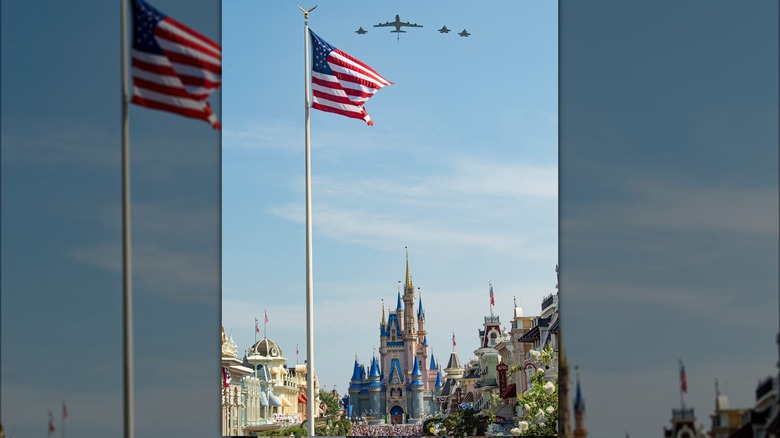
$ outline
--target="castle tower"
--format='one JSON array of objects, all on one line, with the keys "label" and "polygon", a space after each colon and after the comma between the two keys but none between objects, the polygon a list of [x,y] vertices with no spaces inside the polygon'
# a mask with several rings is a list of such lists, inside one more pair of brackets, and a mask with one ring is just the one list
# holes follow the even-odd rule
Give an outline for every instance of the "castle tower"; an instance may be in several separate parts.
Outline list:
[{"label": "castle tower", "polygon": [[418,288],[419,292],[417,314],[417,324],[418,328],[417,333],[417,359],[421,364],[421,371],[423,378],[424,390],[430,390],[433,386],[433,377],[429,371],[433,369],[428,367],[428,357],[429,355],[427,337],[427,332],[425,328],[425,311],[422,302],[422,294],[419,287]]},{"label": "castle tower", "polygon": [[379,367],[378,366],[376,357],[373,356],[367,384],[368,390],[369,409],[376,417],[382,415],[380,398],[381,396],[381,388]]},{"label": "castle tower", "polygon": [[408,377],[411,372],[417,359],[417,340],[414,317],[414,287],[409,267],[408,250],[406,250],[406,271],[404,289],[404,293],[402,297],[404,305],[403,320],[403,337],[405,357],[406,360],[404,364]]},{"label": "castle tower", "polygon": [[585,428],[585,406],[584,399],[582,395],[579,372],[577,369],[576,386],[576,392],[574,404],[575,426],[574,437],[578,438],[587,437],[587,431]]}]

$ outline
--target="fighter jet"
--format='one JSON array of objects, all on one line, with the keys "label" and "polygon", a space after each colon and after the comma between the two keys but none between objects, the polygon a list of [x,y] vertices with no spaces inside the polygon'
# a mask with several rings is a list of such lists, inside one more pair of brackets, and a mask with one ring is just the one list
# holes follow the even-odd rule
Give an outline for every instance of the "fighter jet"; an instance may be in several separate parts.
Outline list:
[{"label": "fighter jet", "polygon": [[449,33],[450,31],[451,30],[447,28],[445,24],[441,29],[437,30],[441,33]]},{"label": "fighter jet", "polygon": [[467,37],[472,34],[468,33],[466,29],[465,29],[461,32],[457,34],[461,36],[462,37]]},{"label": "fighter jet", "polygon": [[359,29],[354,32],[361,35],[366,33],[368,32],[361,27],[359,27]]},{"label": "fighter jet", "polygon": [[400,39],[400,33],[406,33],[406,31],[402,30],[401,31],[401,27],[424,27],[415,23],[401,22],[399,15],[396,14],[395,21],[382,23],[372,26],[375,27],[395,27],[395,30],[392,30],[391,33],[398,33],[398,39]]}]

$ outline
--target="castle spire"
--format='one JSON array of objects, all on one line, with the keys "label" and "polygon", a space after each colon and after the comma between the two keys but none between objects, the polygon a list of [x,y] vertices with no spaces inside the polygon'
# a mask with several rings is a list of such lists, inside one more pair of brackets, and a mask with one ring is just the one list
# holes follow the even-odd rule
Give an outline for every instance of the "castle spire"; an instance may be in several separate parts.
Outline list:
[{"label": "castle spire", "polygon": [[409,266],[408,249],[409,248],[405,247],[406,255],[406,272],[405,287],[405,291],[410,290],[414,291],[413,290],[413,286],[411,278],[410,270]]},{"label": "castle spire", "polygon": [[422,293],[420,288],[418,286],[419,296],[417,316],[418,320],[424,320],[425,318],[425,314],[424,309],[422,303]]},{"label": "castle spire", "polygon": [[382,315],[381,324],[380,326],[383,330],[386,325],[385,310],[384,302],[382,298]]},{"label": "castle spire", "polygon": [[[399,290],[397,297],[397,306],[396,310],[399,311],[401,311],[402,310],[401,299],[400,291]],[[400,284],[400,281],[399,282]]]}]

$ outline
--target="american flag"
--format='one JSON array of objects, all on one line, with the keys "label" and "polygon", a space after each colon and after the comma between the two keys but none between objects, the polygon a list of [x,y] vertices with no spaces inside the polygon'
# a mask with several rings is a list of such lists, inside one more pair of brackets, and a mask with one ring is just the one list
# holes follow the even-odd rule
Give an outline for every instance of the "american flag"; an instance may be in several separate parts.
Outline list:
[{"label": "american flag", "polygon": [[267,315],[267,311],[265,311],[264,323],[266,323],[266,325],[269,321],[269,319]]},{"label": "american flag", "polygon": [[65,401],[63,398],[62,405],[62,418],[64,419],[68,417],[68,411],[65,402]]},{"label": "american flag", "polygon": [[454,348],[456,345],[456,339],[454,333],[454,331],[452,337],[452,342]]},{"label": "american flag", "polygon": [[231,382],[231,375],[230,371],[226,368],[223,367],[223,373],[224,385],[225,387],[229,387]]},{"label": "american flag", "polygon": [[255,317],[255,333],[259,333],[259,328],[258,321],[257,317]]},{"label": "american flag", "polygon": [[680,380],[681,390],[683,393],[687,393],[687,381],[684,364],[683,364],[682,360],[679,361],[680,367]]},{"label": "american flag", "polygon": [[313,51],[312,74],[312,108],[366,121],[368,125],[373,126],[373,122],[363,107],[364,103],[383,87],[392,84],[364,63],[330,45],[310,30]]},{"label": "american flag", "polygon": [[494,294],[493,289],[491,284],[489,288],[490,290],[490,304],[494,306],[495,305],[494,300]]},{"label": "american flag", "polygon": [[218,130],[221,126],[207,100],[210,94],[221,85],[221,47],[209,39],[158,11],[142,0],[132,0],[133,18],[132,68],[133,86],[132,102],[143,107],[171,112],[187,117],[205,120]]},{"label": "american flag", "polygon": [[48,412],[49,420],[49,432],[50,434],[55,432],[55,426],[53,421],[53,417],[51,411]]}]

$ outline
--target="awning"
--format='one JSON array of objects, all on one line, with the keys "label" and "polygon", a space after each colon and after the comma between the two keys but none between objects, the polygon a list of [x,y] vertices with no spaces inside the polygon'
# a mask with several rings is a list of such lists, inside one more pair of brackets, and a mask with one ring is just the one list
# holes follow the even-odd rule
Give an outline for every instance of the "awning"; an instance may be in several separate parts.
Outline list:
[{"label": "awning", "polygon": [[260,392],[260,402],[261,406],[268,406],[268,400],[265,393],[264,392]]},{"label": "awning", "polygon": [[271,393],[269,396],[270,406],[280,406],[282,405],[280,400],[273,394]]},{"label": "awning", "polygon": [[292,404],[284,395],[280,395],[280,397],[279,397],[283,407],[291,407],[292,405]]},{"label": "awning", "polygon": [[298,400],[299,404],[307,404],[307,399],[305,395],[303,394],[299,394],[298,396]]},{"label": "awning", "polygon": [[518,341],[523,342],[532,342],[540,339],[540,332],[539,325],[536,325],[526,333],[519,338]]},{"label": "awning", "polygon": [[517,397],[516,387],[516,383],[511,383],[513,384],[508,385],[504,392],[503,391],[500,395],[502,399],[512,398]]}]

